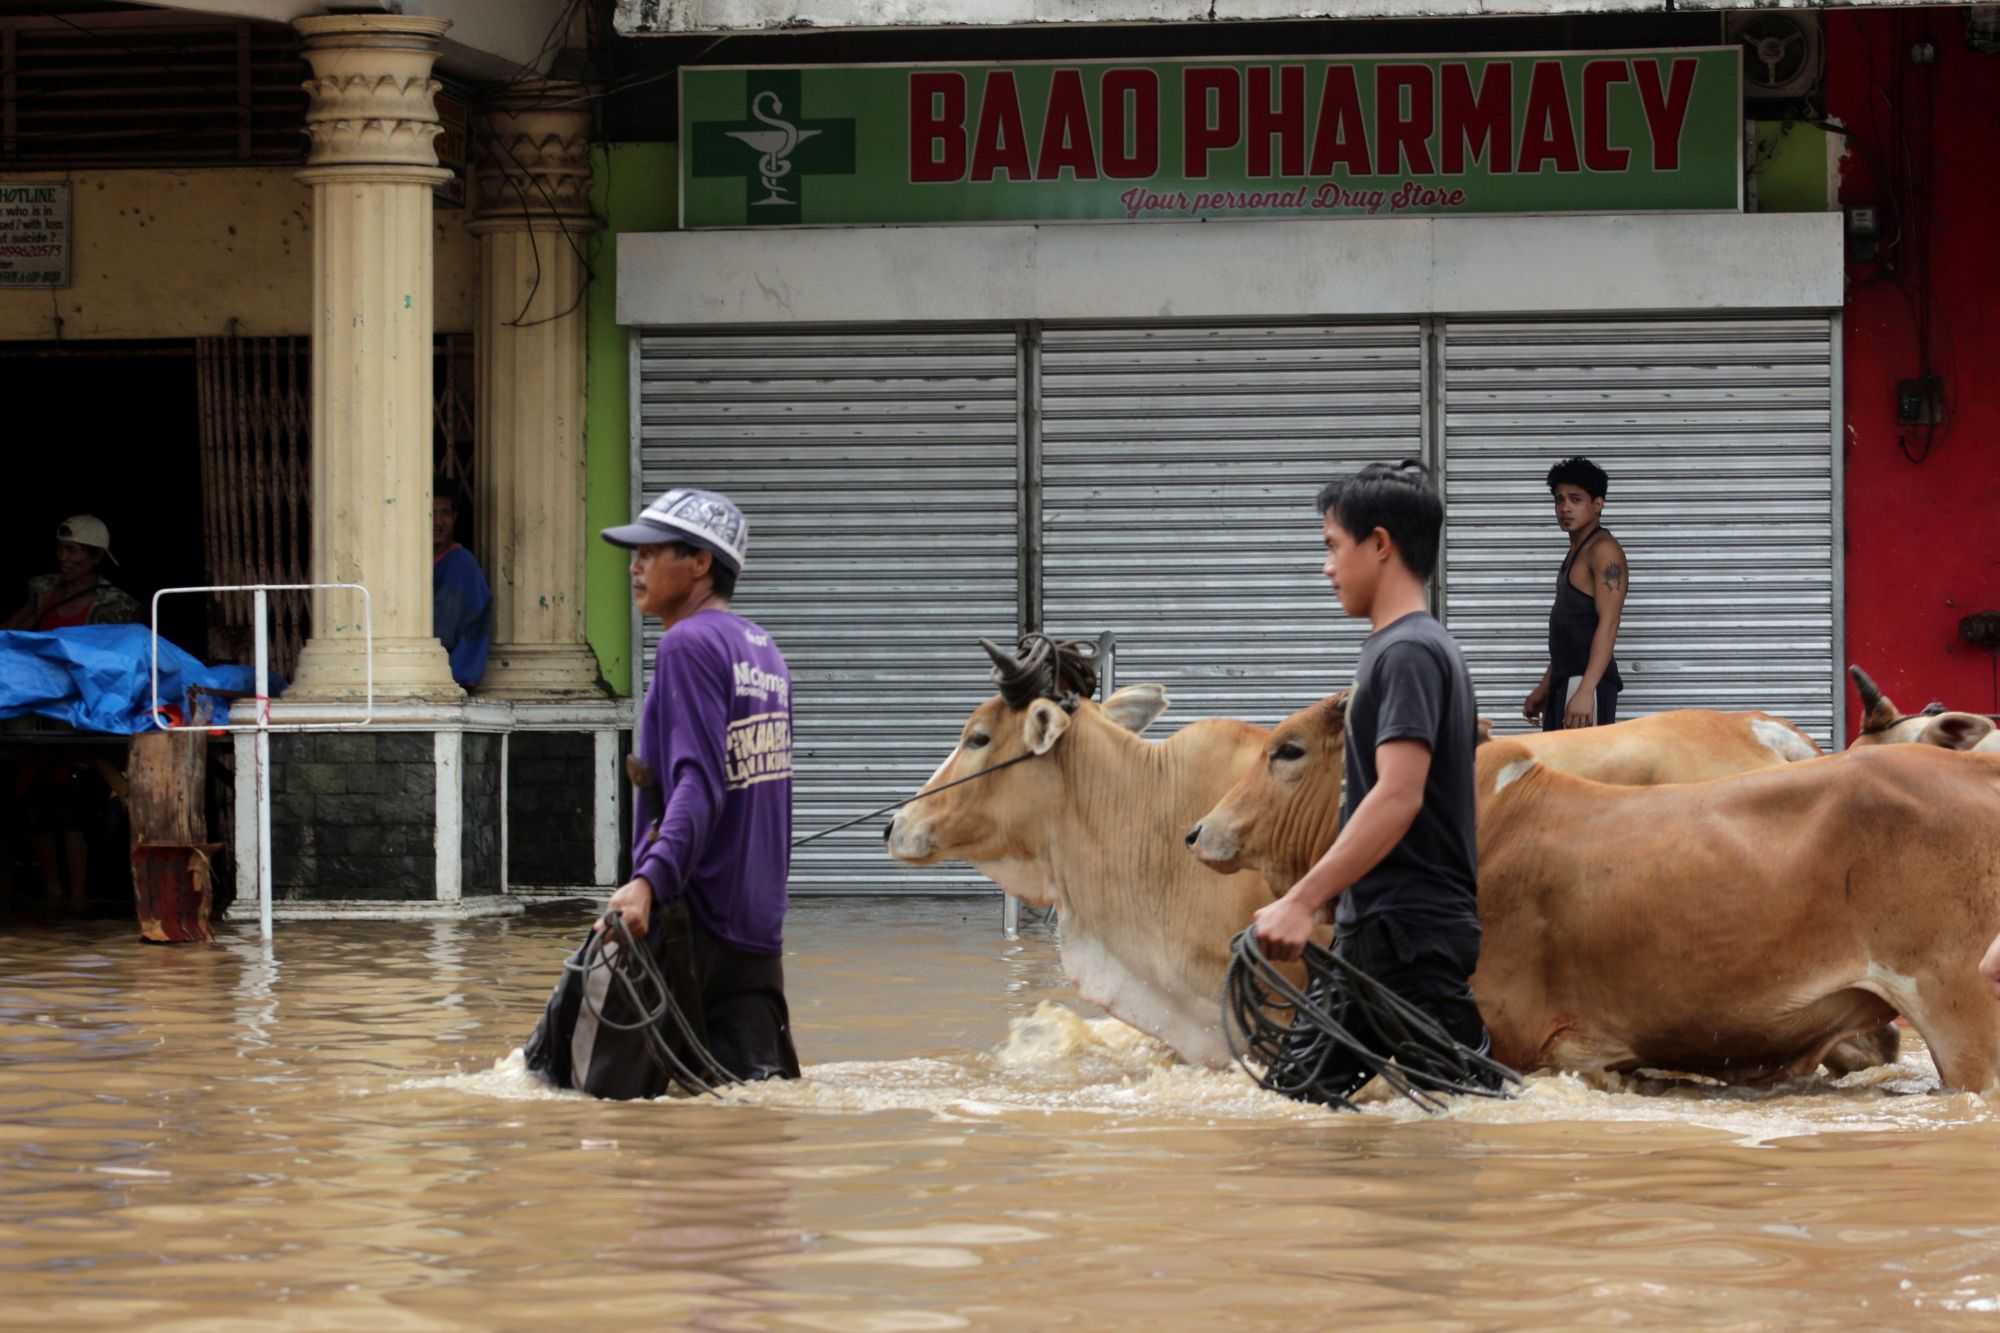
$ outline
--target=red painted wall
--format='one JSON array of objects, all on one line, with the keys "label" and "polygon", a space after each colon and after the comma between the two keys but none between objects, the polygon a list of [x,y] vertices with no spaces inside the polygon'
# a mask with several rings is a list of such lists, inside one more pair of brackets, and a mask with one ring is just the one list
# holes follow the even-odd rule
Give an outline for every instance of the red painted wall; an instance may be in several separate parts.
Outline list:
[{"label": "red painted wall", "polygon": [[[1850,132],[1839,181],[1842,205],[1876,205],[1881,215],[1884,262],[1858,262],[1849,243],[1844,372],[1846,440],[1846,653],[1908,711],[1936,698],[1969,711],[2000,713],[1991,657],[1959,640],[1958,619],[1971,612],[2000,609],[2000,55],[1975,52],[1965,41],[1964,10],[1922,9],[1898,12],[1826,11],[1828,116]],[[1937,430],[1897,425],[1894,382],[1920,374],[1927,326],[1930,369],[1944,378],[1947,418]],[[1935,64],[1913,65],[1909,50],[1921,40],[1935,47]]]}]

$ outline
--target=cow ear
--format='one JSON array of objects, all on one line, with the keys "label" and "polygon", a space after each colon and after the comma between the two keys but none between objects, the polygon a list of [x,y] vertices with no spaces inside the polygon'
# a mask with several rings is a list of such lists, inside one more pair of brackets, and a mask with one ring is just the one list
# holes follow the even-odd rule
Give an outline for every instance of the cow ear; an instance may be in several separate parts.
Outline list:
[{"label": "cow ear", "polygon": [[1070,715],[1058,705],[1046,699],[1039,698],[1031,702],[1024,720],[1024,740],[1030,752],[1037,755],[1047,754],[1070,725]]},{"label": "cow ear", "polygon": [[1129,686],[1119,690],[1104,700],[1101,709],[1111,722],[1136,735],[1143,734],[1150,725],[1170,707],[1171,702],[1166,695],[1162,685],[1149,683]]},{"label": "cow ear", "polygon": [[1349,696],[1346,691],[1323,699],[1320,706],[1325,712],[1328,733],[1334,736],[1344,735],[1345,717]]},{"label": "cow ear", "polygon": [[1917,739],[1919,743],[1960,751],[1970,751],[1995,730],[1995,724],[1986,717],[1962,712],[1945,712],[1927,720]]},{"label": "cow ear", "polygon": [[1476,718],[1476,746],[1484,745],[1492,742],[1495,738],[1492,719],[1484,716]]}]

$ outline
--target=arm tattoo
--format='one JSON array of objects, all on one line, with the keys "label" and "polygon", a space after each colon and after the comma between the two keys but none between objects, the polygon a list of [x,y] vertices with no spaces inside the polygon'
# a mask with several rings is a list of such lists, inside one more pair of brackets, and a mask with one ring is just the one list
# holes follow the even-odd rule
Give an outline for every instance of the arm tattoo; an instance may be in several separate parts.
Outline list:
[{"label": "arm tattoo", "polygon": [[1623,578],[1624,572],[1621,565],[1615,560],[1607,564],[1603,572],[1603,576],[1609,588],[1614,591],[1620,588]]}]

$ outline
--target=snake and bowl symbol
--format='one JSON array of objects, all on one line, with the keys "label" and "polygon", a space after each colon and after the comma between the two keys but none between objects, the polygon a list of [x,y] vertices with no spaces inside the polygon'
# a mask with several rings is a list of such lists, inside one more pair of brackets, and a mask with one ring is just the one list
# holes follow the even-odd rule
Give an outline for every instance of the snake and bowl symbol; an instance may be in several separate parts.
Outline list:
[{"label": "snake and bowl symbol", "polygon": [[752,103],[752,117],[771,129],[731,131],[730,135],[760,154],[759,169],[762,183],[768,192],[767,197],[754,201],[752,206],[793,205],[798,201],[786,195],[779,182],[794,170],[789,158],[800,143],[822,132],[816,129],[802,130],[795,124],[781,117],[785,107],[776,92],[766,90],[757,94]]}]

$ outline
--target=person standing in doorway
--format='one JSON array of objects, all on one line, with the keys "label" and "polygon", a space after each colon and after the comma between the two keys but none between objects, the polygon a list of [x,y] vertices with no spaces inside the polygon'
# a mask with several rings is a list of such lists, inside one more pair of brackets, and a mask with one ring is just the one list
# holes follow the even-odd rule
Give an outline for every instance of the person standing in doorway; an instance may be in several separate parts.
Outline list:
[{"label": "person standing in doorway", "polygon": [[[103,771],[70,761],[23,760],[16,766],[12,784],[13,806],[25,826],[48,900],[79,914],[85,910],[89,870],[89,831],[102,821],[110,796]],[[106,523],[86,513],[65,519],[56,529],[56,572],[29,580],[27,601],[0,629],[51,632],[89,626],[137,623],[141,618],[141,605],[99,571],[104,564],[117,565]]]},{"label": "person standing in doorway", "polygon": [[[1283,896],[1255,913],[1254,930],[1267,957],[1281,962],[1301,958],[1321,909],[1333,899],[1337,954],[1435,1020],[1460,1046],[1483,1054],[1491,1044],[1469,984],[1480,952],[1473,764],[1478,728],[1474,691],[1459,646],[1428,610],[1428,581],[1437,563],[1444,506],[1419,464],[1375,465],[1328,485],[1318,496],[1327,556],[1325,571],[1345,612],[1370,624],[1346,709],[1341,819],[1337,841]],[[1320,1068],[1311,1099],[1348,1096],[1371,1076],[1362,1059],[1338,1053]]]},{"label": "person standing in doorway", "polygon": [[141,618],[141,609],[135,599],[114,585],[99,571],[102,563],[118,564],[111,552],[108,526],[93,515],[77,515],[63,521],[56,530],[56,572],[29,580],[27,602],[0,626],[4,630],[48,631],[85,625],[134,623]]},{"label": "person standing in doorway", "polygon": [[439,483],[432,504],[434,571],[433,631],[448,654],[452,678],[463,688],[470,690],[482,679],[490,649],[492,629],[492,594],[476,558],[455,540],[459,508],[456,492]]},{"label": "person standing in doorway", "polygon": [[1547,475],[1558,525],[1569,537],[1569,550],[1561,566],[1549,623],[1549,663],[1539,683],[1523,703],[1523,716],[1553,731],[1614,723],[1622,681],[1615,658],[1615,646],[1629,583],[1626,556],[1617,540],[1600,524],[1608,490],[1607,473],[1580,455],[1558,462]]},{"label": "person standing in doorway", "polygon": [[637,608],[662,622],[663,632],[639,721],[632,878],[609,901],[636,939],[656,925],[685,930],[709,1048],[725,1069],[745,1080],[799,1077],[783,982],[782,929],[787,909],[792,807],[791,675],[771,634],[729,607],[746,555],[747,523],[740,509],[723,494],[675,488],[648,506],[634,523],[602,531],[604,540],[633,552],[630,569]]}]

